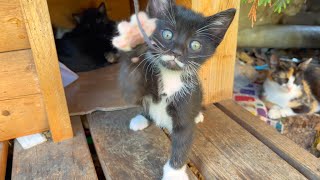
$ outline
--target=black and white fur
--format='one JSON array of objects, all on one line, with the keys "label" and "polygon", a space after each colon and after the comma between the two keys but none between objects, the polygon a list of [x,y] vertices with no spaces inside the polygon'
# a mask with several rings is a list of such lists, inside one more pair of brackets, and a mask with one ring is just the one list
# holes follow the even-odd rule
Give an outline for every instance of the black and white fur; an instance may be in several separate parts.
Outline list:
[{"label": "black and white fur", "polygon": [[[225,34],[235,15],[235,9],[230,9],[209,17],[205,17],[192,11],[176,5],[173,0],[149,0],[147,11],[150,18],[157,18],[157,28],[150,38],[159,50],[153,50],[149,48],[144,44],[137,47],[131,51],[122,54],[122,63],[119,80],[123,93],[125,99],[132,103],[143,105],[144,111],[140,114],[133,118],[130,123],[130,129],[135,130],[141,130],[147,127],[153,122],[158,126],[167,129],[170,133],[172,144],[170,160],[165,164],[164,169],[163,179],[188,179],[185,169],[188,153],[191,147],[196,123],[203,121],[203,116],[201,112],[202,92],[199,80],[198,81],[197,71],[202,64],[214,53],[217,47],[221,42]],[[190,43],[196,40],[201,44],[201,49],[196,51],[193,50]],[[170,30],[173,34],[173,38],[168,40],[163,37],[163,30]],[[140,62],[134,64],[129,60],[135,57],[140,57]]]}]

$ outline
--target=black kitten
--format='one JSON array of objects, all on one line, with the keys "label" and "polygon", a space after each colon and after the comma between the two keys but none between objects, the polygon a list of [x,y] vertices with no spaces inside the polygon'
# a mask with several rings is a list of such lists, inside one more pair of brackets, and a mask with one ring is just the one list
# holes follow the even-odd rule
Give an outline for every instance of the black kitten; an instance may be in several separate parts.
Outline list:
[{"label": "black kitten", "polygon": [[63,63],[69,68],[74,71],[77,72],[87,71],[103,67],[109,63],[115,62],[117,50],[112,46],[111,40],[115,33],[115,21],[109,20],[106,14],[105,4],[101,2],[101,5],[97,8],[90,8],[86,10],[81,14],[73,15],[74,18],[77,23],[75,28],[71,32],[67,33],[60,39],[56,39],[56,43],[59,59]]},{"label": "black kitten", "polygon": [[[155,30],[150,38],[156,46],[156,50],[148,48],[146,45],[140,45],[133,50],[123,54],[121,71],[119,80],[123,91],[124,97],[131,102],[141,104],[144,108],[142,114],[137,116],[130,121],[130,129],[135,130],[141,130],[145,128],[152,122],[159,126],[167,129],[171,133],[172,146],[172,150],[170,159],[164,167],[164,172],[163,179],[189,179],[185,171],[188,153],[191,147],[196,123],[203,121],[203,116],[201,112],[202,92],[199,80],[198,81],[197,71],[202,64],[214,53],[217,47],[221,42],[226,32],[234,17],[236,10],[230,9],[219,13],[209,17],[205,17],[188,9],[175,5],[174,0],[149,0],[147,11],[150,17],[157,19]],[[120,35],[114,39],[113,44],[123,50],[129,50],[123,45],[132,43],[121,35],[127,37],[129,36],[123,28],[130,28],[128,24],[120,23],[118,27]],[[148,22],[142,13],[140,13],[141,19],[143,25],[148,24]],[[140,31],[135,26],[131,26],[130,32],[132,35],[134,31]],[[138,63],[132,63],[137,57],[141,58]],[[134,24],[135,20],[134,15],[130,24]]]}]

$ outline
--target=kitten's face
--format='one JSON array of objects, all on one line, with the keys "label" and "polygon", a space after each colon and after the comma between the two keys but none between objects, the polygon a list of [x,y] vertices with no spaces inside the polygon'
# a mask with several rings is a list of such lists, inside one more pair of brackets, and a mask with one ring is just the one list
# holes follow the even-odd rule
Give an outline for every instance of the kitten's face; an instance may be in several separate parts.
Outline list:
[{"label": "kitten's face", "polygon": [[286,92],[290,92],[294,89],[298,88],[302,86],[302,82],[304,79],[304,72],[307,68],[312,59],[311,59],[298,64],[291,62],[283,61],[279,61],[271,66],[271,69],[268,77],[271,81],[276,83],[282,91]]},{"label": "kitten's face", "polygon": [[157,18],[157,28],[152,37],[153,42],[164,52],[160,53],[156,52],[152,54],[158,59],[156,61],[165,67],[172,70],[184,70],[191,71],[192,69],[196,69],[208,59],[213,53],[222,40],[227,30],[235,15],[235,10],[231,9],[209,17],[204,17],[201,15],[192,11],[179,6],[176,6],[172,0],[150,0],[148,6],[148,13],[153,18]]},{"label": "kitten's face", "polygon": [[105,4],[101,3],[98,8],[90,8],[86,10],[82,13],[81,14],[73,15],[74,18],[77,24],[77,28],[79,32],[80,31],[84,33],[94,34],[99,33],[103,33],[104,31],[108,32],[108,25],[114,25],[114,22],[108,19],[106,12]]}]

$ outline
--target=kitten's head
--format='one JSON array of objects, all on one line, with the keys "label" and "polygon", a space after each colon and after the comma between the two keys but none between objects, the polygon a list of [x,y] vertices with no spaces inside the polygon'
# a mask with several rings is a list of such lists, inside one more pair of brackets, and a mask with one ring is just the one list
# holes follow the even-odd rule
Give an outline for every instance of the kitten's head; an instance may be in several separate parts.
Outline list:
[{"label": "kitten's head", "polygon": [[236,9],[230,9],[208,17],[204,17],[204,16],[191,10],[176,5],[174,0],[150,0],[147,9],[149,16],[153,18],[157,18],[157,28],[151,38],[158,48],[162,49],[162,53],[154,52],[153,53],[159,63],[165,67],[172,70],[183,70],[190,71],[195,70],[209,58],[215,51],[218,46],[221,42],[236,13]]},{"label": "kitten's head", "polygon": [[270,68],[268,77],[270,81],[277,85],[281,90],[285,92],[289,92],[294,89],[297,88],[302,87],[302,82],[304,79],[304,72],[308,67],[312,59],[307,60],[299,63],[297,63],[286,61],[282,61],[278,59],[273,59],[269,64]]},{"label": "kitten's head", "polygon": [[112,21],[107,17],[105,4],[101,3],[97,8],[90,8],[79,14],[73,14],[73,17],[76,23],[76,27],[77,31],[84,33],[101,33],[106,30],[107,26],[114,25],[114,22]]}]

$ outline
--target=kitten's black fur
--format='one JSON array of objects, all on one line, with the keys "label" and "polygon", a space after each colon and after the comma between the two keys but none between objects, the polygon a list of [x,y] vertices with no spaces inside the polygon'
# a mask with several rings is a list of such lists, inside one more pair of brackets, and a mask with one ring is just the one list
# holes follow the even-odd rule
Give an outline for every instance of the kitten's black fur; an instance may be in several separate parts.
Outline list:
[{"label": "kitten's black fur", "polygon": [[[152,97],[152,102],[155,103],[165,99],[168,104],[166,108],[167,113],[172,117],[172,131],[171,135],[172,143],[172,149],[170,162],[169,165],[175,169],[180,169],[186,162],[188,153],[191,146],[195,127],[195,119],[201,110],[202,96],[202,92],[196,71],[199,67],[191,63],[201,65],[214,53],[217,47],[221,42],[226,32],[234,17],[236,10],[230,9],[219,13],[209,17],[205,17],[199,14],[180,6],[177,6],[173,0],[149,0],[147,11],[151,18],[157,18],[157,27],[151,38],[161,50],[159,52],[149,49],[145,44],[139,46],[129,53],[123,53],[122,58],[122,63],[119,80],[126,100],[132,103],[143,105],[144,109],[143,115],[152,120],[149,115],[150,104],[145,99],[146,96]],[[163,87],[159,70],[159,65],[174,71],[184,71],[181,80],[186,86],[185,92],[178,92],[170,97],[161,92]],[[181,62],[185,64],[183,68],[161,61],[157,56],[162,53],[175,56]],[[190,46],[191,40],[196,40],[202,44],[202,48],[198,51],[193,51]],[[174,35],[173,39],[169,41],[163,38],[162,34],[164,30],[168,30],[172,31]],[[133,64],[129,59],[140,56],[143,60],[139,63]],[[157,57],[150,58],[143,53],[147,52]],[[204,31],[200,33],[196,33],[199,29]]]},{"label": "kitten's black fur", "polygon": [[101,5],[97,8],[90,8],[79,14],[73,16],[77,23],[75,28],[70,32],[65,34],[62,39],[56,39],[56,43],[59,59],[62,63],[75,72],[80,72],[87,71],[103,67],[108,64],[107,60],[105,55],[109,53],[117,53],[117,50],[113,47],[111,42],[112,38],[115,34],[115,22],[109,19],[106,14],[105,4],[101,2]]}]

